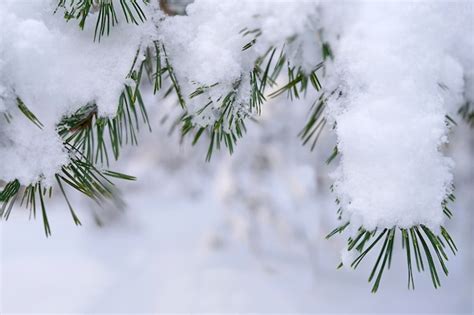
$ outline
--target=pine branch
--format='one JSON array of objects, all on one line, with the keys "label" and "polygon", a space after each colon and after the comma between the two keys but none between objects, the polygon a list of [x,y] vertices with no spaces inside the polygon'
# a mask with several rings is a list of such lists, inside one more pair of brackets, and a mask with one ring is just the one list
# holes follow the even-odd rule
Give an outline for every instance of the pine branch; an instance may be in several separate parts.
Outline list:
[{"label": "pine branch", "polygon": [[[231,92],[226,95],[222,101],[222,110],[219,114],[219,118],[211,125],[197,127],[193,120],[193,115],[184,115],[181,119],[182,124],[181,134],[183,138],[192,131],[198,130],[194,134],[192,144],[195,145],[204,133],[206,131],[209,135],[210,141],[206,157],[206,161],[210,161],[214,150],[219,150],[223,141],[223,143],[228,149],[231,155],[239,138],[241,138],[246,131],[245,120],[248,114],[236,110],[236,92]],[[203,110],[212,103],[210,103],[201,109]]]},{"label": "pine branch", "polygon": [[[308,87],[311,86],[318,91],[322,88],[316,72],[322,67],[322,63],[316,65],[309,74],[305,74],[301,67],[297,68],[291,65],[285,53],[285,47],[280,48],[270,47],[265,54],[255,60],[254,67],[249,74],[250,82],[250,96],[248,100],[239,99],[239,91],[244,88],[242,79],[237,80],[230,91],[213,102],[210,97],[195,113],[188,112],[185,99],[191,100],[208,92],[213,88],[219,85],[219,82],[209,86],[198,86],[186,99],[182,92],[167,55],[164,45],[160,44],[161,49],[166,64],[165,68],[161,67],[161,57],[158,57],[156,63],[155,86],[161,86],[162,74],[167,73],[172,87],[176,93],[179,103],[185,112],[181,118],[181,137],[192,135],[193,139],[192,143],[196,144],[205,134],[209,140],[209,147],[205,160],[210,161],[213,153],[222,147],[226,147],[231,155],[238,141],[246,131],[246,121],[260,115],[262,111],[262,106],[269,97],[273,98],[287,92],[290,99],[298,98],[306,93]],[[279,89],[266,97],[265,95],[267,88],[276,86],[276,81],[285,65],[287,66],[289,82]],[[194,118],[199,116],[211,108],[215,117],[215,121],[206,125],[199,125],[194,122]],[[242,50],[246,50],[251,48],[260,34],[260,30],[244,30],[240,31],[244,36],[251,35],[256,36]],[[158,54],[160,49],[156,49]]]},{"label": "pine branch", "polygon": [[[63,183],[80,192],[100,204],[106,199],[116,199],[116,192],[112,179],[134,180],[134,177],[110,170],[99,169],[95,166],[97,163],[109,165],[109,157],[107,148],[111,148],[115,159],[119,158],[120,148],[125,144],[137,145],[137,135],[141,121],[151,130],[146,109],[141,96],[140,85],[145,63],[136,66],[137,57],[136,56],[128,77],[135,82],[134,88],[126,85],[119,99],[117,114],[112,118],[98,117],[98,110],[97,105],[92,103],[84,106],[71,115],[63,117],[57,126],[57,131],[63,140],[64,149],[68,153],[70,162],[61,168],[61,172],[56,174],[55,178],[76,225],[81,224],[66,194]],[[30,209],[30,216],[36,218],[37,207],[40,206],[46,236],[51,236],[51,232],[44,199],[46,191],[42,186],[41,178],[38,182],[27,185],[23,190],[20,206],[24,203],[26,207]],[[14,205],[17,201],[22,189],[18,180],[13,180],[5,185],[0,193],[0,218],[8,219]],[[20,110],[29,120],[40,128],[44,125],[19,97],[16,97],[17,105]],[[50,186],[49,191],[49,198],[53,194]],[[137,56],[141,52],[137,50]]]},{"label": "pine branch", "polygon": [[[70,163],[62,167],[61,172],[56,174],[55,177],[62,194],[67,204],[75,224],[82,225],[72,206],[67,196],[63,186],[65,184],[82,193],[96,202],[100,205],[105,199],[115,199],[117,194],[112,181],[113,177],[128,180],[134,180],[135,178],[127,175],[111,171],[98,169],[78,152],[80,151],[67,144],[71,156]],[[46,204],[44,200],[46,196],[51,199],[53,192],[53,188],[45,189],[42,185],[41,181],[28,185],[22,189],[18,180],[14,180],[6,184],[0,194],[0,218],[7,220],[10,216],[13,206],[20,201],[20,206],[24,206],[30,210],[30,217],[36,218],[37,209],[40,207],[45,233],[46,237],[51,235],[51,230],[47,214]],[[21,199],[18,198],[22,195]]]},{"label": "pine branch", "polygon": [[141,95],[140,87],[144,69],[145,69],[145,61],[138,65],[138,69],[134,70],[135,66],[133,64],[128,77],[134,81],[134,88],[125,84],[124,89],[119,98],[119,102],[116,115],[112,118],[98,117],[98,110],[97,105],[93,103],[85,105],[69,116],[63,117],[57,127],[58,132],[65,142],[69,143],[80,150],[90,162],[97,164],[98,163],[109,165],[110,160],[108,150],[112,151],[115,161],[119,158],[121,147],[125,144],[138,145],[138,140],[137,136],[142,123],[146,125],[151,132],[151,128],[147,111]]}]

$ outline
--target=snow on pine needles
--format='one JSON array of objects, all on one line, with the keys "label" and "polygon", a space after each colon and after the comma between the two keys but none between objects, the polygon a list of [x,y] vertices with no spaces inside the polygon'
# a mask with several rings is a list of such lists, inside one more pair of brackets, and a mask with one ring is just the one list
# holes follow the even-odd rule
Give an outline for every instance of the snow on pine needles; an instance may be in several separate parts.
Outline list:
[{"label": "snow on pine needles", "polygon": [[341,157],[340,165],[335,174],[336,181],[334,188],[342,204],[346,219],[354,223],[354,227],[363,226],[367,229],[399,227],[406,228],[419,224],[437,228],[443,221],[443,201],[451,192],[453,162],[442,153],[442,146],[448,142],[448,120],[446,116],[452,108],[461,106],[463,86],[463,67],[450,51],[452,41],[469,41],[464,32],[469,24],[451,26],[445,17],[452,10],[461,17],[473,12],[462,13],[462,7],[450,8],[450,3],[443,6],[433,6],[426,3],[416,4],[385,3],[381,4],[365,2],[355,7],[353,21],[345,29],[335,51],[335,81],[339,82],[340,98],[331,98],[329,110],[336,124],[337,144]]}]

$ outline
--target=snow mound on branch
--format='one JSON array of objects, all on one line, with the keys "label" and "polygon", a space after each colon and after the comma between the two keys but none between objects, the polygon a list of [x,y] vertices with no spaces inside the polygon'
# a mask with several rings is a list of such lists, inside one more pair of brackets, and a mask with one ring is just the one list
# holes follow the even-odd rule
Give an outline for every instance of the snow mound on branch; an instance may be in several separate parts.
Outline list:
[{"label": "snow mound on branch", "polygon": [[469,23],[451,23],[447,16],[466,21],[465,15],[470,15],[472,20],[472,12],[461,6],[453,6],[449,3],[433,5],[429,3],[387,3],[361,2],[352,13],[356,16],[342,35],[336,51],[335,71],[343,97],[330,101],[329,110],[337,124],[338,149],[342,154],[340,167],[336,173],[335,191],[340,197],[348,219],[367,228],[400,226],[407,227],[417,224],[436,226],[442,223],[443,217],[442,201],[450,191],[452,162],[441,153],[441,148],[447,141],[448,129],[445,116],[450,108],[459,108],[464,88],[463,67],[456,58],[456,52],[450,53],[454,41],[465,50],[469,35]]},{"label": "snow mound on branch", "polygon": [[[61,117],[91,102],[97,103],[100,115],[115,115],[118,101],[134,58],[141,43],[147,40],[146,34],[152,34],[153,30],[151,23],[147,23],[137,26],[127,24],[118,11],[119,24],[111,30],[110,36],[104,36],[99,43],[93,41],[96,13],[89,16],[85,29],[81,31],[75,19],[67,23],[61,13],[53,14],[57,1],[46,0],[26,1],[15,1],[5,0],[0,2],[0,17],[2,28],[0,39],[0,111],[7,111],[13,116],[9,124],[1,117],[0,126],[0,154],[2,161],[0,168],[1,179],[8,181],[16,178],[26,185],[42,176],[49,180],[67,160],[67,155],[62,148],[62,142],[55,132],[55,128]],[[16,96],[32,111],[45,127],[41,130],[28,121],[17,109]]]},{"label": "snow mound on branch", "polygon": [[[299,35],[310,37],[297,39],[289,57],[298,57],[293,60],[310,70],[319,60],[320,48],[315,32],[311,32],[309,17],[315,17],[319,1],[285,2],[277,2],[269,0],[257,1],[248,0],[238,1],[224,1],[202,0],[190,4],[187,8],[187,15],[166,18],[160,27],[160,33],[189,109],[191,113],[199,111],[210,99],[216,102],[232,90],[237,89],[240,103],[249,103],[250,73],[257,58],[263,55],[272,46],[280,49],[292,36]],[[214,86],[201,96],[190,99],[187,97],[199,87]],[[255,44],[249,49],[243,50],[243,47],[254,39],[258,29],[261,33]],[[195,122],[204,125],[213,122],[213,117]],[[256,31],[245,36],[245,31]]]}]

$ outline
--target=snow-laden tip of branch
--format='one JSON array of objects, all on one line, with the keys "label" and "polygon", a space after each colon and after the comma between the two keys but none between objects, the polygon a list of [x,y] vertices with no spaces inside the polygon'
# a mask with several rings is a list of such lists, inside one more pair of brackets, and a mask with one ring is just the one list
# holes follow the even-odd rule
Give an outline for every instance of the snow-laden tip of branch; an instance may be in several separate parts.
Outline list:
[{"label": "snow-laden tip of branch", "polygon": [[[453,162],[441,152],[442,145],[447,142],[447,131],[446,116],[450,108],[460,105],[463,88],[463,60],[451,50],[453,42],[468,44],[469,39],[464,28],[470,27],[467,16],[473,12],[463,12],[463,7],[450,4],[434,5],[427,3],[412,4],[363,2],[355,6],[353,22],[343,32],[336,51],[335,75],[344,99],[332,100],[329,105],[329,110],[337,124],[338,149],[342,154],[340,167],[336,173],[335,191],[339,195],[349,220],[370,230],[377,227],[390,228],[395,225],[404,228],[419,224],[439,227],[443,218],[442,202],[450,192]],[[465,22],[448,25],[449,16]]]}]

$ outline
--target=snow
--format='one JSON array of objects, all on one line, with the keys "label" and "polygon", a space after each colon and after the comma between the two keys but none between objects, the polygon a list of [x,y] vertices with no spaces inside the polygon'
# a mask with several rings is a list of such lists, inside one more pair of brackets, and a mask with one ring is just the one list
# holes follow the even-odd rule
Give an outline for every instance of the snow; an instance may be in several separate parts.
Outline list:
[{"label": "snow", "polygon": [[[147,44],[154,29],[152,22],[135,26],[129,25],[119,16],[120,22],[113,30],[110,35],[99,43],[93,41],[95,23],[88,23],[82,32],[74,21],[66,22],[60,12],[53,14],[57,2],[49,0],[21,1],[6,0],[0,2],[0,19],[2,23],[2,34],[0,42],[0,109],[3,113],[6,109],[14,116],[9,124],[3,118],[0,127],[1,142],[0,153],[2,160],[0,171],[2,179],[8,181],[17,178],[22,184],[28,184],[37,180],[42,175],[47,183],[64,163],[68,161],[67,155],[62,148],[62,143],[55,133],[56,125],[63,116],[91,102],[97,102],[100,115],[108,116],[115,114],[119,99],[138,48]],[[31,124],[17,109],[15,100],[18,95],[31,112],[35,114],[44,126],[42,130]]]},{"label": "snow", "polygon": [[0,153],[2,158],[2,162],[0,168],[1,178],[6,181],[17,179],[22,183],[26,184],[44,179],[46,186],[50,185],[55,173],[59,172],[61,166],[68,163],[67,155],[63,150],[62,141],[54,130],[46,129],[38,132],[39,129],[24,117],[18,116],[19,122],[8,123],[0,127]]},{"label": "snow", "polygon": [[464,88],[463,69],[469,69],[469,64],[463,65],[449,53],[453,40],[466,51],[473,37],[466,35],[472,22],[473,11],[461,6],[454,12],[466,23],[447,26],[444,21],[446,17],[444,10],[450,11],[450,4],[436,5],[425,3],[382,3],[362,2],[353,13],[356,17],[343,33],[335,51],[336,60],[333,70],[344,98],[331,101],[329,109],[337,126],[338,148],[342,155],[335,186],[336,192],[342,201],[348,220],[359,222],[368,229],[397,226],[409,227],[419,223],[434,227],[443,223],[442,200],[450,193],[452,161],[441,152],[441,148],[448,140],[445,116],[451,108],[459,108],[462,103],[462,92]]}]

